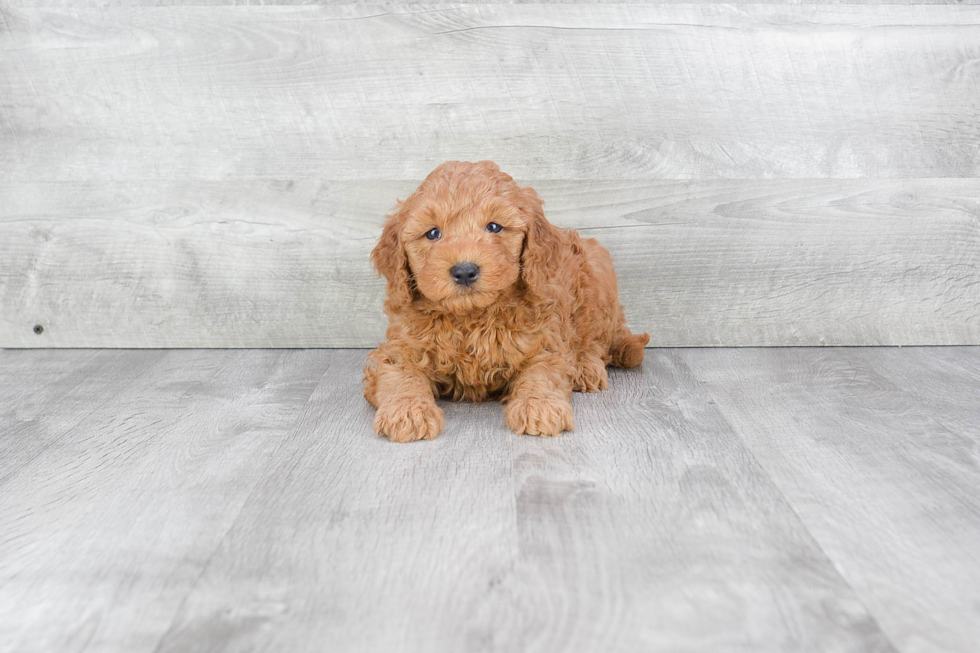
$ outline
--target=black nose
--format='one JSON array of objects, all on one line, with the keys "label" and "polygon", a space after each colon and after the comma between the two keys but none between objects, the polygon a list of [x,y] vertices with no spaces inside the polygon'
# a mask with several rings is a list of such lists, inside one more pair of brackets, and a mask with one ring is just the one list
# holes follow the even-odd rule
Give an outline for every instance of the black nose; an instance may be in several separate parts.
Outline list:
[{"label": "black nose", "polygon": [[477,279],[479,275],[479,268],[474,262],[462,262],[454,265],[450,270],[450,274],[455,283],[467,287],[473,284]]}]

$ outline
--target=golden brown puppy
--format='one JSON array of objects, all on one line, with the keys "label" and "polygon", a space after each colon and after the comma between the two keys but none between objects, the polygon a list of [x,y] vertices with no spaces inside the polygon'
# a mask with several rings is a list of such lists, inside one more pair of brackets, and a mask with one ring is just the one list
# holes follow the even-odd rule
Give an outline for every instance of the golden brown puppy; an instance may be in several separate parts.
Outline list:
[{"label": "golden brown puppy", "polygon": [[554,436],[573,429],[571,391],[591,392],[607,388],[606,364],[629,368],[641,363],[649,336],[632,334],[625,325],[611,256],[595,239],[581,239],[576,231],[559,229],[546,221],[539,196],[531,187],[520,187],[493,162],[448,162],[435,169],[387,221],[370,258],[387,280],[387,341],[369,354],[363,382],[365,398],[377,409],[374,431],[398,442],[435,438],[445,425],[442,410],[436,405],[435,397],[479,401],[498,398],[506,403],[505,421],[517,433]]}]

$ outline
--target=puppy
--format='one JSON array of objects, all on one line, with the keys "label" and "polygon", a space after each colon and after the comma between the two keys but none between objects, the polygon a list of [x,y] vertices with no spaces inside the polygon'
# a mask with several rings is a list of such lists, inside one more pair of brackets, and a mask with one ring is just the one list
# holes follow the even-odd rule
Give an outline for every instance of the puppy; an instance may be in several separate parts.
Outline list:
[{"label": "puppy", "polygon": [[373,429],[397,443],[437,437],[444,425],[443,413],[434,400],[438,397],[469,401],[503,400],[506,424],[516,433],[555,437],[573,428],[572,391],[589,392],[608,388],[606,366],[633,367],[641,363],[649,336],[629,332],[618,297],[616,277],[610,255],[595,239],[583,239],[573,230],[560,230],[545,220],[543,202],[532,188],[519,186],[493,162],[447,162],[436,168],[387,220],[370,259],[387,281],[385,311],[389,319],[386,341],[369,354],[363,380],[364,396],[377,410]]}]

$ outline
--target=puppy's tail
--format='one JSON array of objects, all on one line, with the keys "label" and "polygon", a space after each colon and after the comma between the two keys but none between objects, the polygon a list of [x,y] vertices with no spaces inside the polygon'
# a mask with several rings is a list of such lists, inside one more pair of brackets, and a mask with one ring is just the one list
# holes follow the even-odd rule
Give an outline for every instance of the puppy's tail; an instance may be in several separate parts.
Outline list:
[{"label": "puppy's tail", "polygon": [[633,334],[624,327],[617,336],[610,348],[611,361],[610,365],[622,368],[631,368],[640,364],[644,357],[644,349],[650,338],[648,334]]}]

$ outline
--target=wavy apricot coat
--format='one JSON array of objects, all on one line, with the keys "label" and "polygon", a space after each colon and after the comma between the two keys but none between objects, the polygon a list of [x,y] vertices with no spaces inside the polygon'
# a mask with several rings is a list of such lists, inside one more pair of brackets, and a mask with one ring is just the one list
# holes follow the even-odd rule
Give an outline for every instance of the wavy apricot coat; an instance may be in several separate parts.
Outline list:
[{"label": "wavy apricot coat", "polygon": [[[364,396],[377,410],[374,430],[398,442],[433,438],[443,429],[444,418],[434,398],[475,401],[500,400],[506,403],[505,422],[518,434],[558,435],[574,427],[570,398],[572,391],[591,392],[607,388],[606,365],[632,367],[641,363],[649,336],[629,332],[618,297],[616,276],[610,255],[595,239],[583,239],[574,230],[561,230],[546,221],[541,200],[533,189],[519,186],[490,161],[475,163],[449,162],[437,168],[386,222],[380,239],[372,254],[372,262],[387,281],[385,311],[389,319],[386,341],[369,354],[364,376]],[[479,262],[480,277],[472,287],[463,288],[449,280],[451,266],[463,260]],[[503,233],[486,234],[490,221]],[[436,229],[442,242],[429,242]]]}]

